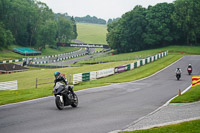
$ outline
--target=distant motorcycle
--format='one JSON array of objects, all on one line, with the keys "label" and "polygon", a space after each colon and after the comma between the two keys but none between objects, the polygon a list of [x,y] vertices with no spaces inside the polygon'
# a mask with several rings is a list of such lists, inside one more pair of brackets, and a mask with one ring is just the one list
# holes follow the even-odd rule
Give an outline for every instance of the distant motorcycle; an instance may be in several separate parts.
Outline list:
[{"label": "distant motorcycle", "polygon": [[74,93],[73,95],[72,92],[67,88],[70,87],[73,89],[73,86],[68,86],[70,85],[65,86],[65,85],[59,82],[58,81],[54,87],[53,91],[55,98],[55,103],[58,109],[61,110],[65,107],[63,106],[67,106],[71,105],[73,107],[77,107],[78,105],[78,98],[76,94]]},{"label": "distant motorcycle", "polygon": [[176,77],[178,81],[181,77],[181,73],[176,73]]},{"label": "distant motorcycle", "polygon": [[192,71],[192,68],[189,68],[188,66],[187,70],[189,75],[191,75]]}]

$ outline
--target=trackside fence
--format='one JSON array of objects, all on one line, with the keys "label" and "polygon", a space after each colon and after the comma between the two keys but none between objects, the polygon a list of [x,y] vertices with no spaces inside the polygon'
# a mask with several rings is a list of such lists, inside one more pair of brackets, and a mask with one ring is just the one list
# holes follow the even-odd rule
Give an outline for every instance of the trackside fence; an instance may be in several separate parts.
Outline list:
[{"label": "trackside fence", "polygon": [[0,90],[17,90],[18,88],[17,80],[13,81],[3,82],[0,82]]},{"label": "trackside fence", "polygon": [[97,80],[95,79],[106,77],[114,74],[119,73],[130,70],[137,68],[146,64],[150,63],[159,59],[163,57],[168,55],[168,51],[166,51],[161,53],[142,59],[137,61],[130,64],[125,64],[127,65],[120,66],[113,68],[105,69],[97,71],[95,71],[84,73],[73,74],[73,84],[77,84],[81,82],[93,80]]}]

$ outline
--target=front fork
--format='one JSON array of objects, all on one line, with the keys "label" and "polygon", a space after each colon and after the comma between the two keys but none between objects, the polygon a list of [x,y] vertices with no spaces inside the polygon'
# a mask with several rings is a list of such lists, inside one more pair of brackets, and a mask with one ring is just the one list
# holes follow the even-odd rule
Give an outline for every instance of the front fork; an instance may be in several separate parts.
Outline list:
[{"label": "front fork", "polygon": [[63,98],[63,96],[61,95],[56,95],[60,97],[61,104],[62,103],[64,103]]}]

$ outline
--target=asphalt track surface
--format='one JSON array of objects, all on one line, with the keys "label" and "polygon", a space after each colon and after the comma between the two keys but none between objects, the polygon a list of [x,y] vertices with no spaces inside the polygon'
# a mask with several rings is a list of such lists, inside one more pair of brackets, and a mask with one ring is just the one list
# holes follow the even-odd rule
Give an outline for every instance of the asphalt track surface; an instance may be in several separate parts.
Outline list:
[{"label": "asphalt track surface", "polygon": [[[68,133],[107,133],[114,130],[124,129],[131,123],[152,112],[161,106],[174,96],[178,94],[178,89],[184,90],[186,88],[191,85],[191,77],[193,75],[200,75],[200,56],[195,55],[193,56],[185,56],[177,62],[154,75],[144,79],[133,82],[114,84],[107,86],[94,88],[76,92],[79,98],[79,106],[76,108],[67,107],[61,111],[58,110],[55,105],[53,96],[36,100],[3,106],[0,106],[0,133],[52,133],[56,132],[59,133],[63,132]],[[175,77],[175,70],[179,66],[183,72],[180,81],[177,81]],[[192,75],[187,74],[187,66],[190,62],[193,67],[193,72]]]}]

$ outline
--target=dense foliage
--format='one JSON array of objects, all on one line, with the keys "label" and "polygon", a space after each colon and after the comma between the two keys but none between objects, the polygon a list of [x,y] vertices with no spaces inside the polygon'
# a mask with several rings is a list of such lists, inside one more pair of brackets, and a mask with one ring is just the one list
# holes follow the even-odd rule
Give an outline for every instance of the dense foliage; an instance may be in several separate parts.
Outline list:
[{"label": "dense foliage", "polygon": [[108,32],[107,37],[107,41],[111,48],[115,49],[119,52],[128,52],[141,50],[145,49],[156,48],[164,46],[173,45],[200,45],[200,0],[177,0],[173,3],[160,3],[154,6],[149,6],[148,8],[144,8],[141,6],[137,6],[132,10],[124,14],[120,19],[109,24],[107,28]]},{"label": "dense foliage", "polygon": [[0,33],[1,31],[0,38],[0,49],[5,48],[12,44],[15,44],[27,47],[34,47],[39,49],[40,50],[46,46],[47,45],[52,46],[50,47],[55,47],[57,41],[64,42],[72,40],[70,39],[75,39],[77,36],[76,28],[76,24],[73,20],[66,19],[64,14],[57,17],[47,5],[41,2],[39,2],[35,0],[0,0]]},{"label": "dense foliage", "polygon": [[78,22],[88,23],[101,24],[106,24],[106,21],[104,19],[98,18],[94,16],[92,17],[89,15],[88,15],[84,17],[75,17],[75,20]]}]

